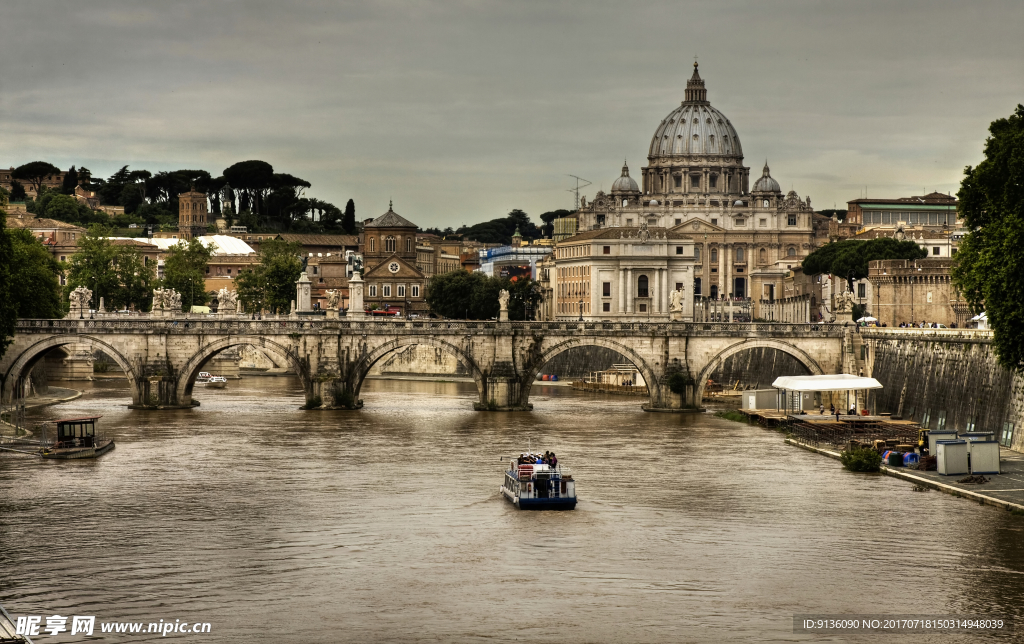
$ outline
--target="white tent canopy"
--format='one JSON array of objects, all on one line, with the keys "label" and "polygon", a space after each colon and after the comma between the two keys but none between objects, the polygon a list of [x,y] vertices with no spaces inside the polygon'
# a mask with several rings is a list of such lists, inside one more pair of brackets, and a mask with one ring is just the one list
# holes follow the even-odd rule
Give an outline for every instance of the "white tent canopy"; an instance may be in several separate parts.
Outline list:
[{"label": "white tent canopy", "polygon": [[982,313],[976,316],[971,318],[971,321],[986,321],[988,320],[986,312],[982,312]]},{"label": "white tent canopy", "polygon": [[848,391],[872,389],[879,389],[883,387],[875,378],[862,377],[846,374],[825,374],[827,375],[804,376],[785,376],[777,378],[771,385],[776,388],[794,391]]}]

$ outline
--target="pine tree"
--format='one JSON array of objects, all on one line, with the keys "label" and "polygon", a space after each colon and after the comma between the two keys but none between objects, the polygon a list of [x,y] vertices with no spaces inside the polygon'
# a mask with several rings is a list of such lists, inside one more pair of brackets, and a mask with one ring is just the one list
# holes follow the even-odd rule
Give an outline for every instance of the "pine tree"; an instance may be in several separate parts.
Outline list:
[{"label": "pine tree", "polygon": [[346,205],[342,221],[342,227],[347,234],[356,234],[355,215],[355,208],[353,199],[349,199]]}]

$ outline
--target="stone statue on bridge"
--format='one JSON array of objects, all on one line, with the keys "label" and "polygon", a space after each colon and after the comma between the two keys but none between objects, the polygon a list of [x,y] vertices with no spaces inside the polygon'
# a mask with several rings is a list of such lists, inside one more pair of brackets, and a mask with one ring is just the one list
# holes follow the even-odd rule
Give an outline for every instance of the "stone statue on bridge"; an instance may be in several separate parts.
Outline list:
[{"label": "stone statue on bridge", "polygon": [[330,289],[325,292],[326,297],[327,301],[327,308],[330,310],[337,310],[339,305],[340,299],[340,293],[338,290]]},{"label": "stone statue on bridge", "polygon": [[92,291],[85,286],[80,286],[69,293],[70,308],[69,317],[73,315],[80,315],[89,310],[92,299]]},{"label": "stone statue on bridge", "polygon": [[682,302],[683,298],[683,293],[681,289],[677,289],[672,291],[670,295],[670,321],[680,321],[682,316],[683,308]]},{"label": "stone statue on bridge", "polygon": [[508,321],[508,303],[511,295],[507,289],[501,289],[498,296],[500,309],[499,312],[499,321],[502,322]]},{"label": "stone statue on bridge", "polygon": [[835,314],[843,313],[852,314],[854,302],[853,292],[846,291],[836,295],[835,300]]},{"label": "stone statue on bridge", "polygon": [[217,296],[220,306],[220,311],[224,313],[234,313],[237,309],[237,291],[229,291],[226,287],[219,290]]},{"label": "stone statue on bridge", "polygon": [[180,311],[181,305],[181,295],[173,289],[164,289],[160,288],[153,291],[153,311],[166,311],[168,312],[177,310]]}]

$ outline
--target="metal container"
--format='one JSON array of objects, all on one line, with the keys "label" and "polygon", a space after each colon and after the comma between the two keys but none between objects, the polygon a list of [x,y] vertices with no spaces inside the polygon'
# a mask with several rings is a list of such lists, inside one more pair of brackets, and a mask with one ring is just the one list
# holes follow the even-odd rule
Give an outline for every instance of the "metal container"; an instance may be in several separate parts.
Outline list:
[{"label": "metal container", "polygon": [[967,474],[969,470],[968,465],[968,446],[967,441],[961,440],[939,440],[936,444],[937,470],[939,474],[946,475],[954,475]]},{"label": "metal container", "polygon": [[928,433],[928,447],[930,455],[936,455],[936,442],[942,440],[957,440],[957,435],[955,431],[948,431],[930,430]]},{"label": "metal container", "polygon": [[971,474],[996,474],[1000,473],[1000,467],[999,463],[1000,453],[998,441],[992,440],[986,441],[980,440],[976,440],[969,443]]}]

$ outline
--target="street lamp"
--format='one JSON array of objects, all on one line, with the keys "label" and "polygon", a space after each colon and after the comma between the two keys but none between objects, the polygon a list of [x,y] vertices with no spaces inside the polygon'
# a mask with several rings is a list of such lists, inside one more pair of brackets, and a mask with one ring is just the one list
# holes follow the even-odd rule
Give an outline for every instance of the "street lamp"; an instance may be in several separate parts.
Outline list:
[{"label": "street lamp", "polygon": [[96,307],[96,299],[98,296],[97,289],[98,291],[98,276],[93,276],[94,287],[93,292],[93,298],[92,307],[90,313],[90,319],[94,319],[94,311]]},{"label": "street lamp", "polygon": [[582,322],[584,321],[583,314],[583,308],[584,300],[581,298],[579,301],[579,321]]}]

